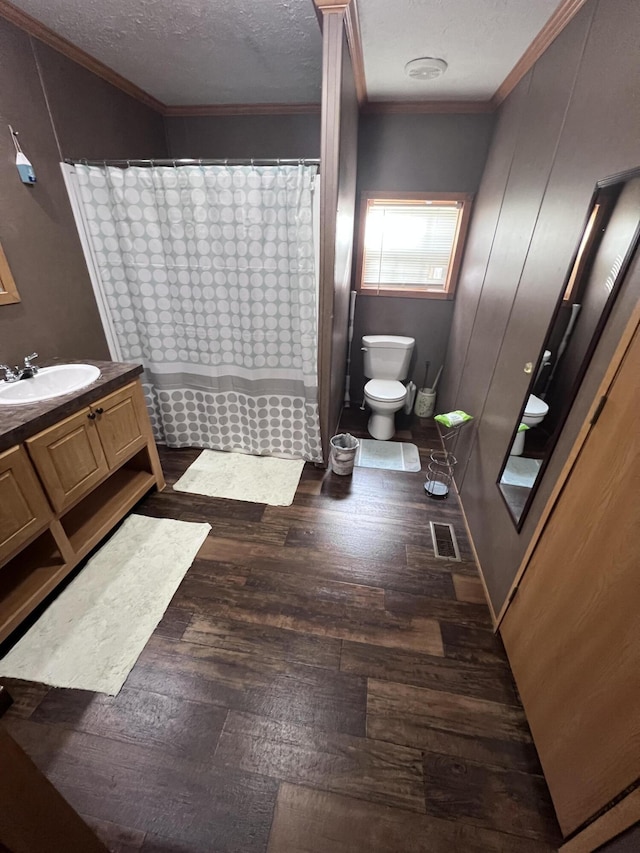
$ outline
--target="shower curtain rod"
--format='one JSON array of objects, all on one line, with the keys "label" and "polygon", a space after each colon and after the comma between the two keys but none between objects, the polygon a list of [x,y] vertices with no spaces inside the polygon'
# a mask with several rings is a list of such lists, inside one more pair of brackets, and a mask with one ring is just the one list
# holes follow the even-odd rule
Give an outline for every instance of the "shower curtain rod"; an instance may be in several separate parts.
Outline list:
[{"label": "shower curtain rod", "polygon": [[127,159],[101,160],[73,159],[67,158],[63,161],[69,165],[102,166],[117,166],[128,167],[132,166],[147,167],[161,166],[218,165],[224,166],[237,165],[265,166],[276,165],[320,165],[320,158],[237,158],[209,159],[205,158],[193,159],[176,158],[172,159],[137,159],[133,158]]}]

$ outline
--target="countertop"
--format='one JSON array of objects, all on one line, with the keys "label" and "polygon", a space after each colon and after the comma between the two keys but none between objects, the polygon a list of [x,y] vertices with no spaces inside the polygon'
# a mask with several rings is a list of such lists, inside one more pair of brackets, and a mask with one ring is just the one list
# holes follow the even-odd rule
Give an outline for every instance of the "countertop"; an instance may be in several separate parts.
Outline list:
[{"label": "countertop", "polygon": [[94,365],[100,369],[100,375],[97,380],[84,388],[66,395],[38,402],[21,405],[0,405],[0,453],[34,435],[133,380],[142,373],[143,368],[140,364],[97,361],[86,359],[65,360],[59,359],[38,365],[43,367],[66,363],[81,363]]}]

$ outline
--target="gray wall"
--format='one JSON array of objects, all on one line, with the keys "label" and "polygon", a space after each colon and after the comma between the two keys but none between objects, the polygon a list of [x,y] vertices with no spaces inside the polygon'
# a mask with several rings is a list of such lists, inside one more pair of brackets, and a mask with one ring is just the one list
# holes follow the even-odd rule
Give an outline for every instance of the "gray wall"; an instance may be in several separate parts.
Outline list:
[{"label": "gray wall", "polygon": [[169,156],[191,158],[243,158],[248,157],[277,158],[320,157],[320,113],[316,114],[284,115],[251,115],[196,117],[170,117],[165,120],[169,150]]},{"label": "gray wall", "polygon": [[[388,191],[476,192],[479,185],[494,125],[494,117],[489,115],[403,115],[365,114],[360,117],[357,194],[370,190]],[[365,380],[359,340],[363,334],[399,334],[416,337],[416,345],[411,370],[412,377],[418,386],[422,382],[425,359],[432,362],[431,381],[439,364],[443,364],[454,306],[454,301],[357,295],[351,377],[351,397],[359,403],[362,399]]]},{"label": "gray wall", "polygon": [[594,185],[599,179],[640,165],[640,113],[637,108],[637,44],[640,37],[640,6],[632,0],[589,0],[504,103],[477,201],[461,275],[448,350],[440,409],[463,408],[475,416],[474,426],[458,444],[458,484],[493,605],[499,611],[558,474],[588,410],[626,322],[640,294],[640,271],[636,262],[618,300],[524,526],[518,535],[495,484],[530,380],[523,370],[526,361],[536,361],[583,227]]},{"label": "gray wall", "polygon": [[[0,306],[0,361],[15,362],[29,352],[36,349],[44,360],[53,357],[102,359],[109,356],[59,165],[61,158],[77,156],[95,158],[164,156],[166,152],[162,117],[0,18],[0,190],[0,237],[22,300],[19,304]],[[20,134],[20,140],[36,171],[38,182],[29,188],[20,182],[15,168],[15,153],[6,125],[10,123]]]},{"label": "gray wall", "polygon": [[359,111],[352,65],[346,39],[343,35],[342,54],[342,76],[339,106],[339,164],[337,194],[337,218],[335,232],[335,258],[332,336],[330,430],[331,434],[336,434],[343,404],[345,384],[348,339],[349,309],[353,247],[356,193],[356,180],[358,164],[358,117]]},{"label": "gray wall", "polygon": [[328,461],[329,439],[336,432],[342,408],[345,381],[349,299],[351,275],[357,163],[358,106],[353,71],[345,34],[344,15],[326,14],[323,18],[323,63],[321,149],[320,229],[319,264],[319,347],[318,356],[320,425],[324,457]]}]

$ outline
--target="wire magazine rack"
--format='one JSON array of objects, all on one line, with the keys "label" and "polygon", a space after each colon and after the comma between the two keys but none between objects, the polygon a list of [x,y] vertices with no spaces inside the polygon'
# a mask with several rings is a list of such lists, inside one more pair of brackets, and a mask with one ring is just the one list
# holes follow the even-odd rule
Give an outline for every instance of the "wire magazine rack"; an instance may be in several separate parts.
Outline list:
[{"label": "wire magazine rack", "polygon": [[437,426],[443,449],[431,451],[429,463],[427,467],[427,477],[424,487],[426,493],[429,497],[442,500],[448,497],[453,480],[454,470],[457,460],[455,453],[460,433],[465,426],[472,422],[468,420],[458,425],[448,428],[446,432],[442,432],[440,425]]}]

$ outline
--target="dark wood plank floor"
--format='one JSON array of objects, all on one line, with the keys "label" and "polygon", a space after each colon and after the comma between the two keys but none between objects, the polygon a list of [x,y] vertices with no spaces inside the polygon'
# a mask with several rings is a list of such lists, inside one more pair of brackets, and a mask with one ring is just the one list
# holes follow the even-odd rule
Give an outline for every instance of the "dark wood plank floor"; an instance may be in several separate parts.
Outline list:
[{"label": "dark wood plank floor", "polygon": [[[423,493],[424,475],[357,468],[352,479],[340,477],[306,466],[292,507],[271,507],[174,493],[171,487],[200,451],[162,451],[168,489],[139,503],[137,513],[209,522],[213,529],[117,698],[8,680],[16,703],[4,720],[10,732],[113,851],[157,853],[321,853],[540,853],[557,849],[559,833],[543,777],[500,641],[494,635],[456,497],[434,502]],[[434,559],[428,520],[452,522],[457,533],[463,562]],[[425,467],[429,448],[439,441],[432,426],[413,425],[395,438],[417,441]],[[364,437],[362,413],[351,409],[343,426]]]}]

